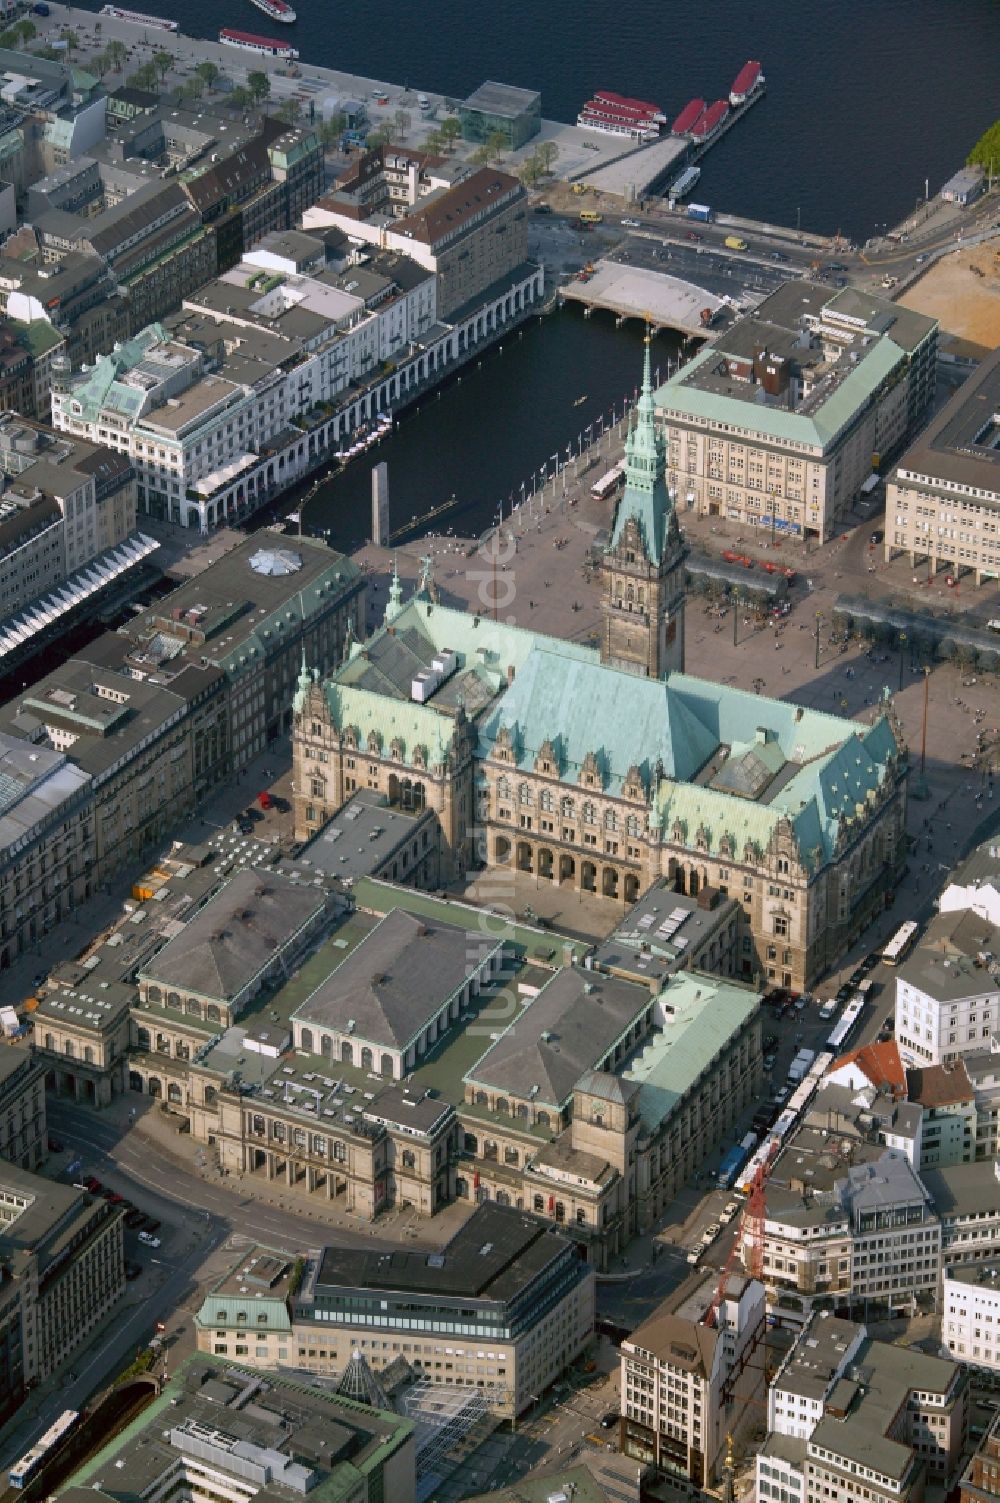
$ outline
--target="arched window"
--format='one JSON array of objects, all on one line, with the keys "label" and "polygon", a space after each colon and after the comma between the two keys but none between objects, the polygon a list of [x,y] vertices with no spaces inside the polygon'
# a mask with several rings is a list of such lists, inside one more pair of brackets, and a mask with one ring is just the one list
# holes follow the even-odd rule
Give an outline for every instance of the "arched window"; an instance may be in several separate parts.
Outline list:
[{"label": "arched window", "polygon": [[64,1054],[68,1057],[74,1057],[74,1045],[72,1040],[66,1040],[64,1046]]},{"label": "arched window", "polygon": [[546,1111],[542,1110],[537,1113],[536,1121],[539,1126],[546,1128],[550,1128],[550,1116]]},{"label": "arched window", "polygon": [[55,1046],[54,1043],[54,1038],[51,1032],[47,1032],[44,1037],[44,1046],[46,1050],[53,1051]]},{"label": "arched window", "polygon": [[475,1104],[479,1106],[488,1106],[488,1100],[486,1092],[479,1089],[475,1094]]},{"label": "arched window", "polygon": [[361,1068],[371,1071],[373,1063],[373,1057],[372,1050],[366,1046],[361,1049]]},{"label": "arched window", "polygon": [[89,1045],[84,1048],[84,1062],[91,1065],[94,1061],[94,1055],[93,1048]]},{"label": "arched window", "polygon": [[186,1004],[186,1012],[191,1015],[197,1016],[201,1016],[201,1005],[199,1001],[193,998],[188,998]]},{"label": "arched window", "polygon": [[307,1028],[302,1028],[300,1035],[300,1047],[304,1052],[314,1052],[314,1044],[312,1031]]},{"label": "arched window", "polygon": [[381,1072],[384,1077],[392,1078],[394,1069],[393,1059],[391,1055],[387,1053],[383,1053],[381,1057]]},{"label": "arched window", "polygon": [[142,1027],[138,1027],[136,1036],[137,1048],[144,1051],[149,1051],[150,1047],[150,1035],[148,1029]]},{"label": "arched window", "polygon": [[415,1166],[415,1154],[413,1150],[405,1149],[402,1154],[402,1164],[404,1169],[413,1169]]},{"label": "arched window", "polygon": [[575,810],[574,800],[567,796],[562,798],[561,803],[561,815],[563,819],[573,819]]},{"label": "arched window", "polygon": [[320,1046],[321,1056],[332,1059],[333,1055],[333,1041],[332,1036],[328,1034],[324,1034],[321,1039]]},{"label": "arched window", "polygon": [[167,992],[166,999],[166,1004],[171,1007],[178,1008],[180,1007],[180,999],[179,994],[175,991]]},{"label": "arched window", "polygon": [[353,1065],[353,1050],[351,1042],[343,1041],[341,1047],[341,1062],[349,1065]]},{"label": "arched window", "polygon": [[206,1021],[218,1023],[221,1019],[219,1007],[215,1004],[208,1004],[205,1015]]},{"label": "arched window", "polygon": [[147,992],[147,1001],[155,1003],[160,1002],[162,994],[160,988],[154,985],[150,985]]},{"label": "arched window", "polygon": [[504,1097],[500,1097],[496,1099],[495,1110],[498,1114],[508,1114],[510,1110],[510,1105],[508,1100]]}]

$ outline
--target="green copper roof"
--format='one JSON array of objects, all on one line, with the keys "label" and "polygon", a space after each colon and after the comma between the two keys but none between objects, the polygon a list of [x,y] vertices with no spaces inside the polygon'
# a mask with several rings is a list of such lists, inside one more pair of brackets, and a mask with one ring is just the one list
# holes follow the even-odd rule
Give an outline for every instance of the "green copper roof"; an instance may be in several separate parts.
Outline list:
[{"label": "green copper roof", "polygon": [[544,742],[552,741],[561,774],[575,782],[586,756],[595,754],[605,792],[619,793],[631,767],[638,767],[648,784],[663,774],[683,780],[691,778],[716,750],[717,738],[665,681],[639,677],[602,664],[594,653],[589,661],[566,661],[560,642],[542,639],[544,644],[535,648],[496,708],[485,718],[480,735],[481,755],[488,756],[502,726],[511,732],[518,765],[531,769]]},{"label": "green copper roof", "polygon": [[650,562],[658,565],[663,556],[667,527],[672,507],[665,479],[666,462],[664,435],[657,429],[651,374],[650,341],[648,335],[645,342],[643,384],[636,410],[636,419],[627,436],[625,448],[626,486],[618,506],[609,547],[618,548],[627,522],[632,519],[636,524]]},{"label": "green copper roof", "polygon": [[728,424],[758,432],[777,440],[800,443],[822,450],[830,447],[876,390],[905,360],[904,351],[888,336],[877,340],[851,370],[832,389],[829,396],[808,414],[707,390],[692,383],[700,369],[724,358],[724,352],[709,344],[657,390],[655,405],[669,417],[670,413]]},{"label": "green copper roof", "polygon": [[119,345],[111,354],[99,356],[91,369],[75,379],[71,391],[72,401],[80,405],[82,418],[92,421],[98,420],[103,407],[111,407],[127,416],[138,417],[145,397],[142,389],[125,386],[118,378],[134,369],[145,357],[151,348],[167,341],[168,336],[160,323],[153,323],[144,328],[132,338]]},{"label": "green copper roof", "polygon": [[657,1001],[657,1013],[663,1017],[663,1031],[656,1031],[624,1074],[625,1079],[640,1084],[639,1112],[648,1129],[656,1130],[719,1054],[759,1008],[760,999],[756,989],[698,973],[681,972],[671,977]]}]

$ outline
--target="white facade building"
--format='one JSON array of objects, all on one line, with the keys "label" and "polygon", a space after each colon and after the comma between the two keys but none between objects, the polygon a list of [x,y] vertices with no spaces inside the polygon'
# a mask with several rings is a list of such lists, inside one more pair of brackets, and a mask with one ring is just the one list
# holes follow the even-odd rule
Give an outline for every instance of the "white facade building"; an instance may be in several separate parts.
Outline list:
[{"label": "white facade building", "polygon": [[941,1065],[987,1049],[1000,1026],[1000,930],[974,909],[948,910],[934,917],[915,952],[896,970],[895,1032],[901,1058],[907,1066]]},{"label": "white facade building", "polygon": [[942,1276],[941,1340],[956,1360],[980,1368],[1000,1372],[1000,1261],[991,1260],[968,1266],[956,1266],[945,1269]]}]

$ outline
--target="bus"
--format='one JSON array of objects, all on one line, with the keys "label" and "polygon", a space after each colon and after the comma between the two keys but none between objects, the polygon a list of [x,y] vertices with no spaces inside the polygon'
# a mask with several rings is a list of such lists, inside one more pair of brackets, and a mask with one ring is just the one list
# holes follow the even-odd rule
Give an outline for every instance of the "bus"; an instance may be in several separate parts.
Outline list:
[{"label": "bus", "polygon": [[622,460],[604,473],[591,487],[592,497],[597,500],[603,500],[613,493],[618,487],[624,483],[626,470],[626,462]]},{"label": "bus", "polygon": [[80,1412],[72,1409],[67,1409],[24,1456],[12,1465],[8,1473],[9,1486],[13,1489],[23,1488],[48,1456],[57,1449],[78,1421]]},{"label": "bus", "polygon": [[865,1004],[865,998],[858,993],[854,993],[846,1006],[840,1019],[827,1039],[827,1050],[837,1052],[845,1046],[859,1020]]},{"label": "bus", "polygon": [[907,921],[902,924],[883,949],[881,953],[881,959],[884,964],[891,966],[898,964],[909,952],[916,940],[918,932],[918,924],[913,921]]}]

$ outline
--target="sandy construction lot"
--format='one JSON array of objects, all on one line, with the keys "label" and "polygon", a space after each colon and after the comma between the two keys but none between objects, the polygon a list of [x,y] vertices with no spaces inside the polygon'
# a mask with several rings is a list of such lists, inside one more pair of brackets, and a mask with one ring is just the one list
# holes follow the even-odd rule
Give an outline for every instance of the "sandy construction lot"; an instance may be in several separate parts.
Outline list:
[{"label": "sandy construction lot", "polygon": [[900,300],[904,305],[939,320],[943,347],[957,354],[979,358],[1000,344],[1000,262],[994,257],[1000,241],[956,251],[938,261]]}]

